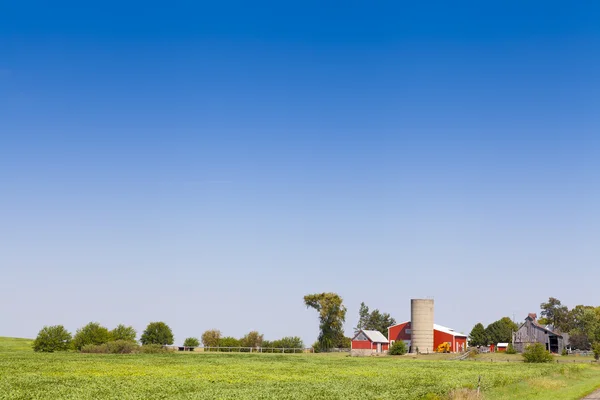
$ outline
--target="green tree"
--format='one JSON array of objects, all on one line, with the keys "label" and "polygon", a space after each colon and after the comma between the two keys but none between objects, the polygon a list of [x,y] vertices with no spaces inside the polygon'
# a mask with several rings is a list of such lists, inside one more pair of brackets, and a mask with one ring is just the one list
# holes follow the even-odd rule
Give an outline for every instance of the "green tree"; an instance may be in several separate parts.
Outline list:
[{"label": "green tree", "polygon": [[359,310],[359,319],[357,325],[354,329],[354,333],[356,336],[360,330],[364,329],[368,329],[367,326],[369,322],[370,315],[369,308],[364,302],[361,302],[361,304]]},{"label": "green tree", "polygon": [[547,363],[553,361],[553,356],[546,350],[545,346],[541,343],[535,343],[528,346],[523,353],[524,362],[529,363]]},{"label": "green tree", "polygon": [[186,338],[183,344],[186,347],[198,347],[200,343],[197,337],[189,337],[187,338]]},{"label": "green tree", "polygon": [[512,334],[518,330],[518,326],[508,317],[504,317],[499,320],[492,323],[485,329],[485,332],[488,343],[505,343],[512,342]]},{"label": "green tree", "polygon": [[584,333],[577,331],[573,331],[570,335],[569,340],[569,344],[572,349],[585,351],[589,351],[591,348],[591,344],[588,336]]},{"label": "green tree", "polygon": [[594,343],[594,344],[592,347],[593,352],[594,356],[594,358],[597,362],[600,358],[600,342],[596,342],[598,343]]},{"label": "green tree", "polygon": [[[304,343],[300,337],[284,337],[274,341],[270,343],[263,342],[263,347],[286,348],[290,348],[299,349],[304,348]],[[268,343],[271,346],[267,346]]]},{"label": "green tree", "polygon": [[113,341],[121,340],[135,342],[137,334],[136,330],[131,326],[126,326],[123,324],[119,324],[117,327],[110,331],[110,336]]},{"label": "green tree", "polygon": [[256,348],[261,347],[263,341],[264,335],[256,331],[251,331],[243,337],[240,341],[242,347],[249,347]]},{"label": "green tree", "polygon": [[555,329],[560,331],[564,331],[568,330],[569,326],[568,316],[569,312],[568,307],[562,305],[561,301],[551,296],[547,302],[541,303],[540,307],[542,311],[541,312],[541,316],[547,320]]},{"label": "green tree", "polygon": [[391,317],[389,313],[381,313],[377,308],[369,313],[369,307],[362,301],[359,311],[359,320],[357,326],[354,330],[356,335],[361,329],[370,330],[375,330],[381,332],[387,339],[388,332],[388,328],[396,323],[395,319]]},{"label": "green tree", "polygon": [[509,343],[506,350],[506,354],[516,354],[517,352],[512,343]]},{"label": "green tree", "polygon": [[172,345],[174,342],[174,337],[171,329],[166,323],[162,322],[150,322],[140,338],[141,343],[144,345],[154,344],[161,345]]},{"label": "green tree", "polygon": [[482,323],[477,323],[473,328],[469,335],[469,344],[472,346],[485,346],[489,343],[487,338],[485,329]]},{"label": "green tree", "polygon": [[107,328],[103,326],[96,322],[91,322],[83,327],[77,330],[72,342],[74,349],[79,350],[86,345],[99,345],[107,343],[111,340],[111,336]]},{"label": "green tree", "polygon": [[211,329],[206,331],[202,334],[201,339],[202,342],[204,347],[215,347],[220,346],[221,333],[219,330],[215,329]]},{"label": "green tree", "polygon": [[406,354],[408,350],[405,342],[401,340],[399,340],[394,342],[390,348],[389,353],[391,355],[402,355]]},{"label": "green tree", "polygon": [[46,352],[65,351],[69,349],[72,336],[62,325],[57,325],[53,326],[44,326],[39,332],[36,338],[33,342],[32,347],[35,352]]},{"label": "green tree", "polygon": [[219,338],[217,345],[220,347],[241,347],[240,340],[234,337],[227,336],[229,337],[225,337]]},{"label": "green tree", "polygon": [[320,326],[320,332],[318,338],[320,349],[325,350],[334,347],[344,337],[343,329],[343,325],[345,321],[346,309],[340,296],[335,293],[322,293],[318,294],[312,294],[304,296],[304,303],[308,308],[312,308],[319,312]]}]

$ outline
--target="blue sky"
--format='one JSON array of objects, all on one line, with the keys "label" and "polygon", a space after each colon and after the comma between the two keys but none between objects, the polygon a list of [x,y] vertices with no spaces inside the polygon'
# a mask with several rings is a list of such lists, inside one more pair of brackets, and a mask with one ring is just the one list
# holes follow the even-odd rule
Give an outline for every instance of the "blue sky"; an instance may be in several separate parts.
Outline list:
[{"label": "blue sky", "polygon": [[30,2],[0,3],[0,335],[33,337],[44,324],[63,324],[73,331],[93,319],[111,327],[122,322],[143,330],[148,321],[163,320],[173,327],[177,343],[215,327],[234,337],[258,329],[269,339],[298,334],[310,345],[319,332],[316,313],[303,307],[303,294],[325,291],[339,292],[348,307],[346,330],[350,335],[361,300],[402,320],[409,319],[411,297],[435,297],[437,323],[468,332],[478,320],[486,324],[506,315],[520,320],[551,295],[569,305],[597,303],[600,230],[600,6],[594,2],[461,2],[457,3],[359,2],[232,2],[225,4],[174,1],[162,4],[106,2],[100,4]]}]

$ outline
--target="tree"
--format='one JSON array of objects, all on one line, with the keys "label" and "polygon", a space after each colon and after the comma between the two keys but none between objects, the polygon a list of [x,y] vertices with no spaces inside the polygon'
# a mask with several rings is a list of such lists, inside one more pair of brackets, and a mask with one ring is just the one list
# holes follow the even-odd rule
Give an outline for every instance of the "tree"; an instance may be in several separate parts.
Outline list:
[{"label": "tree", "polygon": [[553,361],[553,357],[550,352],[546,350],[545,346],[541,343],[535,343],[528,346],[523,353],[524,362],[529,363],[547,363]]},{"label": "tree", "polygon": [[219,330],[213,329],[212,330],[208,330],[203,333],[201,339],[204,347],[215,347],[220,346],[221,333]]},{"label": "tree", "polygon": [[217,343],[217,346],[222,347],[239,347],[241,346],[240,341],[239,339],[232,337],[228,336],[228,337],[221,337]]},{"label": "tree", "polygon": [[152,344],[163,345],[171,345],[174,341],[174,337],[171,329],[166,323],[162,322],[150,322],[140,338],[141,343],[144,345]]},{"label": "tree", "polygon": [[591,344],[589,338],[585,333],[575,331],[569,335],[569,343],[572,349],[585,351],[589,351],[591,348]]},{"label": "tree", "polygon": [[256,348],[261,347],[261,345],[263,341],[264,335],[256,331],[251,331],[243,337],[240,341],[242,347],[249,347]]},{"label": "tree", "polygon": [[394,342],[390,348],[389,353],[391,355],[403,355],[407,353],[407,346],[405,342],[401,340],[399,340]]},{"label": "tree", "polygon": [[388,333],[388,328],[396,323],[395,319],[391,317],[389,313],[382,313],[377,309],[376,309],[369,313],[369,307],[362,301],[359,311],[359,320],[357,326],[354,330],[356,335],[361,329],[370,330],[375,330],[381,332],[387,339]]},{"label": "tree", "polygon": [[111,340],[111,336],[107,328],[103,326],[96,322],[91,322],[83,327],[77,330],[72,342],[74,349],[79,350],[86,345],[99,345],[107,343]]},{"label": "tree", "polygon": [[46,352],[65,351],[69,349],[72,336],[62,325],[57,325],[53,326],[44,326],[39,332],[36,338],[33,342],[32,347],[35,352]]},{"label": "tree", "polygon": [[518,326],[508,317],[504,317],[499,320],[492,323],[485,329],[486,338],[488,343],[505,343],[512,342],[512,334],[518,330]]},{"label": "tree", "polygon": [[516,354],[517,352],[512,343],[509,343],[506,350],[506,354]]},{"label": "tree", "polygon": [[312,294],[304,296],[304,302],[307,308],[312,308],[319,312],[320,326],[320,332],[318,338],[320,349],[324,350],[334,347],[344,336],[343,329],[343,325],[345,321],[346,307],[342,305],[343,299],[335,293],[321,293],[319,294]]},{"label": "tree", "polygon": [[473,328],[469,336],[469,344],[472,346],[485,346],[489,343],[486,334],[485,328],[482,323],[477,323]]},{"label": "tree", "polygon": [[594,358],[596,361],[600,360],[600,342],[596,342],[592,347],[593,353],[594,354]]},{"label": "tree", "polygon": [[131,326],[126,326],[120,323],[117,327],[110,331],[110,336],[113,341],[119,340],[130,341],[135,342],[137,334],[136,330]]},{"label": "tree", "polygon": [[[263,342],[263,347],[285,348],[289,348],[300,349],[304,348],[304,343],[300,337],[284,337],[274,341],[270,343]],[[269,346],[266,345],[269,344]]]},{"label": "tree", "polygon": [[359,319],[357,325],[354,329],[354,334],[356,335],[362,329],[366,329],[370,318],[369,307],[363,302],[362,301],[359,309]]},{"label": "tree", "polygon": [[184,347],[198,347],[200,343],[198,339],[195,337],[189,337],[185,339],[184,344],[183,342]]},{"label": "tree", "polygon": [[562,305],[561,301],[555,298],[550,297],[548,301],[540,304],[541,312],[541,316],[545,318],[555,329],[560,331],[564,331],[568,330],[568,307]]}]

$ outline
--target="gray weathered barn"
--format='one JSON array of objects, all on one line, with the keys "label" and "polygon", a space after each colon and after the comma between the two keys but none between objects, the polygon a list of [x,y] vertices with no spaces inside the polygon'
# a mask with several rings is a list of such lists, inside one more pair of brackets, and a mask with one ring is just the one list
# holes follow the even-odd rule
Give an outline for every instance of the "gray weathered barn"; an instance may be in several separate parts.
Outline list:
[{"label": "gray weathered barn", "polygon": [[560,354],[564,347],[564,341],[562,335],[543,326],[537,322],[537,315],[531,312],[525,320],[525,321],[513,335],[513,344],[516,350],[522,353],[528,345],[535,343],[541,343],[545,345],[547,350],[551,352]]}]

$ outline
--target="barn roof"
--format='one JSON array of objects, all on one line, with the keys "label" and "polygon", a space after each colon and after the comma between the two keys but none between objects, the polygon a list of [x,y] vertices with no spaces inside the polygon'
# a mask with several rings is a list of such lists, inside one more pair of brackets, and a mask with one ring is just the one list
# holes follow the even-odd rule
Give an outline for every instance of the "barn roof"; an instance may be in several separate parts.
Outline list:
[{"label": "barn roof", "polygon": [[434,325],[434,330],[440,331],[453,336],[458,337],[467,337],[467,335],[457,332],[450,328],[435,324]]},{"label": "barn roof", "polygon": [[[559,333],[553,330],[554,328],[550,329],[550,326],[547,327],[540,324],[536,319],[536,317],[537,317],[535,313],[529,313],[528,318],[527,316],[526,321],[529,319],[535,327],[539,328],[546,332],[547,333],[557,336],[562,337],[562,334]],[[525,323],[524,323],[518,328],[520,329]]]},{"label": "barn roof", "polygon": [[388,340],[381,332],[373,330],[362,330],[363,333],[368,337],[371,342],[376,343],[388,343]]}]

